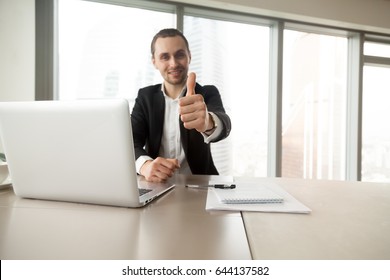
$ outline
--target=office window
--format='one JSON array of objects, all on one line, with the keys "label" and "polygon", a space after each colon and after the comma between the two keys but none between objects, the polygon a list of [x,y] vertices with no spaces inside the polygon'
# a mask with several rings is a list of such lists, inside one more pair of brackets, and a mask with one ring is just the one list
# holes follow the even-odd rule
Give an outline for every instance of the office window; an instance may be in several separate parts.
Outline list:
[{"label": "office window", "polygon": [[365,42],[364,45],[364,55],[367,55],[381,57],[385,57],[390,58],[390,44],[381,43],[371,42]]},{"label": "office window", "polygon": [[284,39],[283,93],[282,126],[282,176],[289,177],[325,179],[344,179],[345,175],[346,119],[347,43],[346,38],[288,30],[284,30]]},{"label": "office window", "polygon": [[390,64],[389,67],[364,66],[363,93],[363,110],[362,133],[362,181],[390,182],[390,112],[389,108],[390,102],[390,85],[388,81],[390,76]]},{"label": "office window", "polygon": [[217,86],[222,96],[225,108],[231,118],[232,124],[231,134],[227,139],[212,145],[212,149],[215,161],[220,174],[240,176],[267,176],[267,139],[268,117],[269,41],[269,28],[262,26],[209,19],[190,16],[184,16],[184,32],[188,39],[192,54],[191,70],[197,72],[198,82],[204,85],[211,84]]},{"label": "office window", "polygon": [[59,43],[59,88],[58,99],[109,98],[119,97],[128,99],[132,105],[139,88],[161,82],[161,77],[151,63],[150,44],[152,37],[162,28],[175,26],[175,14],[121,6],[86,1],[68,0],[59,0],[59,33],[58,37]]}]

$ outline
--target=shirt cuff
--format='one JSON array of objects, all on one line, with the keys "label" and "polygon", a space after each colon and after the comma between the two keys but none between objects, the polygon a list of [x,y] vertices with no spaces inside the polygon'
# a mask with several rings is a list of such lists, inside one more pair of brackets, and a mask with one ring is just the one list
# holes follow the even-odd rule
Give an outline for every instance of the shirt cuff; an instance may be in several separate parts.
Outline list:
[{"label": "shirt cuff", "polygon": [[140,171],[141,168],[145,162],[149,160],[154,160],[151,157],[147,156],[140,156],[136,161],[136,170],[138,174],[141,174]]},{"label": "shirt cuff", "polygon": [[212,134],[208,135],[205,133],[200,133],[202,134],[204,138],[204,142],[207,144],[208,144],[217,138],[221,133],[223,129],[222,128],[222,122],[218,117],[217,115],[211,112],[208,113],[211,114],[215,123],[216,128]]}]

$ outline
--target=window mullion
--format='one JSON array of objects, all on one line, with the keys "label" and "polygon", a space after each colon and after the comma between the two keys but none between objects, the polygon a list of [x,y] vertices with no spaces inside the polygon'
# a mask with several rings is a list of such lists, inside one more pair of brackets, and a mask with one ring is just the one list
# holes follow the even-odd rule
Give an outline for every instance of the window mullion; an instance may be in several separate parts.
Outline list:
[{"label": "window mullion", "polygon": [[52,100],[54,96],[54,92],[56,89],[56,77],[55,72],[56,62],[54,54],[56,46],[55,39],[55,10],[57,7],[57,0],[45,0],[39,1],[35,1],[36,16],[35,31],[36,29],[35,39],[36,43],[35,54],[36,59],[35,72],[35,100]]},{"label": "window mullion", "polygon": [[376,67],[380,66],[385,67],[389,67],[390,65],[390,58],[385,57],[369,56],[365,55],[367,56],[364,56],[364,65],[376,66]]},{"label": "window mullion", "polygon": [[269,177],[281,177],[282,133],[282,95],[283,73],[283,35],[284,25],[282,22],[278,22],[270,27],[270,69],[269,76],[270,74],[269,97],[269,112],[268,119],[269,117],[268,138],[268,164],[267,173]]},{"label": "window mullion", "polygon": [[363,47],[364,35],[361,33],[357,33],[350,37],[348,43],[348,83],[347,104],[347,108],[346,151],[346,179],[353,181],[361,181],[361,164],[362,134],[362,95]]},{"label": "window mullion", "polygon": [[176,28],[182,31],[184,31],[184,7],[181,5],[177,5],[176,8]]}]

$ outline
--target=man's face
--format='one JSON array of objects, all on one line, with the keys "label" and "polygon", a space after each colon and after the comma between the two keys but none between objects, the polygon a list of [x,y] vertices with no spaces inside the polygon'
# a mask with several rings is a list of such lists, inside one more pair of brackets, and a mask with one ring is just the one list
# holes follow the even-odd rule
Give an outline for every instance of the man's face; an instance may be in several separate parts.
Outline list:
[{"label": "man's face", "polygon": [[173,85],[184,85],[186,80],[191,56],[189,52],[183,39],[178,36],[173,37],[158,38],[155,43],[155,52],[152,61],[154,65],[160,72],[166,83]]}]

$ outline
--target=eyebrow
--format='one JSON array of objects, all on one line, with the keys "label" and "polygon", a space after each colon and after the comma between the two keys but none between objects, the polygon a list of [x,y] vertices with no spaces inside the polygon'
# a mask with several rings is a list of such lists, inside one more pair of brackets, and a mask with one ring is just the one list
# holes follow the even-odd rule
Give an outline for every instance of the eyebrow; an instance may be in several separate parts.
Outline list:
[{"label": "eyebrow", "polygon": [[[186,50],[184,49],[180,49],[176,51],[173,55],[181,54],[182,53],[186,53]],[[170,55],[170,53],[168,52],[162,52],[164,53],[160,53],[158,56],[160,57],[166,55]]]}]

